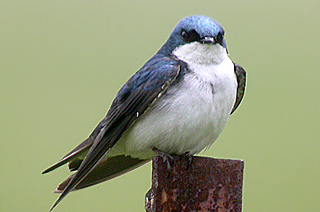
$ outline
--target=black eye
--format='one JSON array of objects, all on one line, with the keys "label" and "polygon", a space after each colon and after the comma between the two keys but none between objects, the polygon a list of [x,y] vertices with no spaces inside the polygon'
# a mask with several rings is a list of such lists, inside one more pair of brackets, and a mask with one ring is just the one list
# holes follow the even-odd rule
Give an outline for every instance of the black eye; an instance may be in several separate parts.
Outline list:
[{"label": "black eye", "polygon": [[185,39],[187,38],[187,32],[183,30],[181,33],[182,38]]},{"label": "black eye", "polygon": [[188,32],[184,30],[181,33],[182,38],[188,43],[196,41],[199,41],[200,39],[200,37],[198,33],[194,30],[192,30]]},{"label": "black eye", "polygon": [[224,33],[219,32],[217,36],[216,41],[218,43],[222,43],[224,35]]}]

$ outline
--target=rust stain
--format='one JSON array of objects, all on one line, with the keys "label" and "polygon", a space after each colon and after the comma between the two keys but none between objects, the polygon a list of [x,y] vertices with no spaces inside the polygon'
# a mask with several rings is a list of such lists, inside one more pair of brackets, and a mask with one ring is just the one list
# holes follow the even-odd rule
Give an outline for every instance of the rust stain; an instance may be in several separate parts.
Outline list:
[{"label": "rust stain", "polygon": [[168,196],[165,190],[163,188],[162,193],[161,204],[163,204],[167,202],[168,200]]},{"label": "rust stain", "polygon": [[153,196],[152,209],[146,211],[158,212],[162,211],[167,212],[188,212],[192,211],[199,212],[211,211],[218,212],[241,212],[242,206],[242,186],[244,162],[240,160],[233,160],[217,159],[202,157],[194,157],[190,168],[187,159],[176,156],[171,170],[167,170],[167,165],[160,156],[153,159],[153,185],[152,183]]}]

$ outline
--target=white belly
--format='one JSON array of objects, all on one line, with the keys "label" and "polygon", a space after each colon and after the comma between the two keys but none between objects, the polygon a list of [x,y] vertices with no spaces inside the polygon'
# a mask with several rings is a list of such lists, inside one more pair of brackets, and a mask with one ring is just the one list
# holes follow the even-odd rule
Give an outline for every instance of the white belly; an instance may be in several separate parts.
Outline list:
[{"label": "white belly", "polygon": [[155,155],[151,149],[155,147],[160,150],[172,154],[182,154],[188,152],[192,154],[198,153],[203,149],[211,145],[217,138],[222,131],[226,124],[235,101],[237,84],[232,61],[227,57],[223,62],[218,65],[190,65],[191,73],[185,75],[183,80],[180,83],[170,87],[164,95],[153,104],[151,108],[138,118],[134,124],[128,129],[117,143],[111,150],[108,155],[125,154],[141,158],[150,158]]}]

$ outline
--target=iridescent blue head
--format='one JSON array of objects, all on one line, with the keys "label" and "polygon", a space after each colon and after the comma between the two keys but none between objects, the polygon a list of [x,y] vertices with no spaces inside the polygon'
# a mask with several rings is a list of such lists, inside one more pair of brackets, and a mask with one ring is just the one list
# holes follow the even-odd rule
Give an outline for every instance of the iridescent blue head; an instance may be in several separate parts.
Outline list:
[{"label": "iridescent blue head", "polygon": [[167,41],[164,45],[159,52],[166,53],[171,53],[175,49],[180,46],[194,42],[198,42],[198,43],[211,45],[214,44],[218,44],[227,49],[226,43],[224,37],[224,30],[220,24],[214,20],[208,17],[204,16],[191,16],[183,19],[177,24]]}]

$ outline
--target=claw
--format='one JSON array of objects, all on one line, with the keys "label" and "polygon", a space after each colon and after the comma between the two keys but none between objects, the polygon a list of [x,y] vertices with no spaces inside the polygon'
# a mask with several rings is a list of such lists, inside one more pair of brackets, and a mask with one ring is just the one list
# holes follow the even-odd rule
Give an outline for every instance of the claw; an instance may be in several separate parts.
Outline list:
[{"label": "claw", "polygon": [[164,163],[165,161],[167,164],[167,169],[171,171],[173,163],[174,163],[174,156],[171,155],[167,153],[157,149],[157,148],[154,147],[152,150],[159,156],[162,157]]},{"label": "claw", "polygon": [[182,160],[182,158],[184,158],[188,160],[187,169],[188,171],[190,169],[192,164],[193,158],[193,156],[189,153],[191,152],[187,152],[185,153],[180,156]]}]

